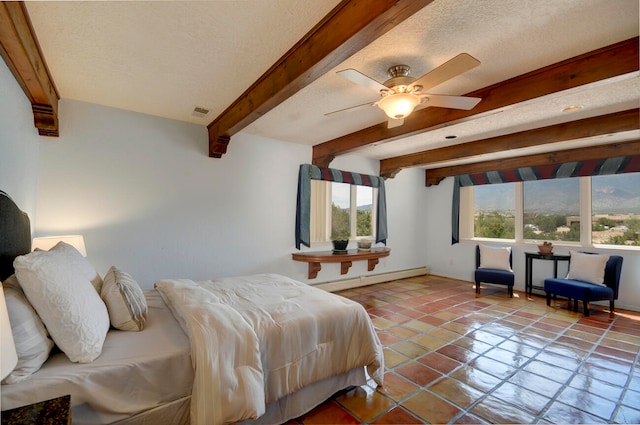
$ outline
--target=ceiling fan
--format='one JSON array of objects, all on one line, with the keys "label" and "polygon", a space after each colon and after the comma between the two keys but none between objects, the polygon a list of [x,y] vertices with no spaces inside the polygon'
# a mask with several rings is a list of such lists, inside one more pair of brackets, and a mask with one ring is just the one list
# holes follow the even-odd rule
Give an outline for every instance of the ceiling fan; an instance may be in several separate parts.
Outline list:
[{"label": "ceiling fan", "polygon": [[388,68],[389,79],[381,83],[354,69],[339,70],[337,74],[357,84],[374,90],[380,93],[381,99],[375,102],[355,106],[326,114],[327,115],[366,105],[375,105],[384,111],[388,118],[388,128],[398,127],[404,123],[404,119],[415,110],[430,106],[458,109],[470,110],[480,102],[481,98],[473,97],[441,95],[424,92],[452,78],[480,65],[479,61],[466,53],[461,53],[433,70],[416,79],[409,76],[410,67],[406,65],[396,65]]}]

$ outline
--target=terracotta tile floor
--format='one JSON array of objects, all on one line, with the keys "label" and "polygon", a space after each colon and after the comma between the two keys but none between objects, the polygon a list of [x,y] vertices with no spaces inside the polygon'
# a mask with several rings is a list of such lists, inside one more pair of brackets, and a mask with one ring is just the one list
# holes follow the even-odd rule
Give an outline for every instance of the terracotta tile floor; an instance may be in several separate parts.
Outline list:
[{"label": "terracotta tile floor", "polygon": [[620,310],[611,319],[604,307],[593,305],[589,319],[568,310],[566,300],[558,300],[548,308],[543,296],[528,297],[518,291],[510,300],[504,287],[483,285],[481,296],[476,298],[472,283],[433,276],[423,276],[343,291],[339,294],[361,303],[368,311],[384,346],[386,371],[384,388],[377,388],[373,382],[342,392],[291,424],[360,424],[479,423],[640,423],[640,313]]}]

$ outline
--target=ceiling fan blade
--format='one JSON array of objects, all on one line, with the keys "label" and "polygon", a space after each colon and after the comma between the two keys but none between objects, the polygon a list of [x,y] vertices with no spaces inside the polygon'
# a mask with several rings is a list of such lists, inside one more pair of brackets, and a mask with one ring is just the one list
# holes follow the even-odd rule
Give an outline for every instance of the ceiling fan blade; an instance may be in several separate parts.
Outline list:
[{"label": "ceiling fan blade", "polygon": [[381,90],[389,90],[386,86],[354,69],[350,68],[345,70],[337,71],[337,74],[355,83],[365,87],[369,88],[378,92]]},{"label": "ceiling fan blade", "polygon": [[423,100],[417,107],[440,107],[456,109],[469,110],[475,107],[482,99],[477,97],[457,96],[428,94],[421,97],[428,99],[429,100]]},{"label": "ceiling fan blade", "polygon": [[404,119],[395,119],[389,118],[387,128],[391,129],[402,125],[404,124]]},{"label": "ceiling fan blade", "polygon": [[411,85],[421,85],[423,88],[423,92],[467,71],[479,66],[481,62],[466,53],[461,53],[448,61],[441,65],[414,81]]},{"label": "ceiling fan blade", "polygon": [[338,110],[330,112],[323,114],[326,116],[328,116],[341,112],[357,108],[364,106],[371,106],[376,102],[369,102],[367,103],[361,104],[352,106]]}]

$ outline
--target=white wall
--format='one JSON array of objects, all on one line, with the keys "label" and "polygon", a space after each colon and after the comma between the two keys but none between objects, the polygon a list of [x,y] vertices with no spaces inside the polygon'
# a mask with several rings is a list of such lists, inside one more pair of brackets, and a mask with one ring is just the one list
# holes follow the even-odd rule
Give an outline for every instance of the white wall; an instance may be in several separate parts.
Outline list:
[{"label": "white wall", "polygon": [[[311,147],[240,134],[233,137],[227,153],[220,159],[207,158],[208,140],[206,127],[70,100],[62,100],[60,107],[61,137],[53,142],[42,144],[39,163],[37,227],[34,233],[39,236],[79,233],[84,235],[89,259],[103,275],[112,264],[130,273],[145,287],[151,287],[157,279],[174,277],[200,279],[251,273],[277,272],[312,284],[366,274],[366,262],[355,262],[348,274],[341,277],[338,264],[324,264],[316,280],[307,281],[307,263],[293,262],[295,212],[298,166],[311,160]],[[409,173],[389,183],[387,191],[391,256],[381,261],[372,274],[424,266],[423,241],[416,229],[424,225],[416,213],[420,205],[414,194],[422,189],[417,173]],[[333,162],[332,167],[377,174],[378,162],[350,156]]]},{"label": "white wall", "polygon": [[[425,188],[427,195],[426,213],[427,239],[427,252],[428,264],[433,274],[452,277],[468,281],[473,281],[473,274],[475,267],[475,250],[476,242],[464,241],[455,245],[451,245],[451,213],[453,178],[447,178],[438,185]],[[591,252],[603,252],[623,256],[623,262],[619,296],[616,306],[640,310],[640,251],[618,250],[587,249]],[[524,251],[537,252],[537,247],[533,244],[513,245],[513,268],[516,274],[515,288],[524,291],[525,283],[525,260]],[[533,260],[533,284],[541,286],[544,278],[553,275],[553,261]],[[560,262],[557,275],[561,276],[567,272],[566,263]],[[553,252],[568,254],[569,247],[557,246]]]},{"label": "white wall", "polygon": [[29,100],[7,67],[4,61],[0,59],[0,190],[5,192],[27,213],[33,218],[36,208],[36,185],[38,172],[37,165],[40,139],[49,139],[44,137],[40,137],[34,125],[32,109]]},{"label": "white wall", "polygon": [[[355,262],[349,273],[341,276],[338,264],[324,264],[318,278],[310,281],[306,279],[307,264],[293,261],[296,184],[298,164],[310,161],[312,148],[243,134],[235,136],[222,160],[207,158],[207,136],[205,127],[69,100],[60,102],[60,138],[50,138],[37,135],[29,102],[4,63],[0,60],[0,185],[32,219],[32,229],[36,236],[82,233],[85,237],[90,260],[102,275],[113,264],[134,275],[144,287],[151,287],[156,279],[170,277],[201,279],[247,273],[279,272],[311,284],[430,265],[432,273],[472,281],[475,243],[465,242],[451,246],[450,221],[452,179],[446,179],[438,185],[425,189],[423,171],[409,169],[386,181],[391,256],[383,259],[373,272],[366,272],[366,262]],[[619,305],[640,308],[640,254],[617,251],[624,259]],[[355,156],[344,156],[333,160],[332,167],[377,175],[378,162]],[[524,252],[535,246],[514,246],[514,266],[517,289],[524,289]],[[550,273],[551,263],[535,262],[534,284]]]}]

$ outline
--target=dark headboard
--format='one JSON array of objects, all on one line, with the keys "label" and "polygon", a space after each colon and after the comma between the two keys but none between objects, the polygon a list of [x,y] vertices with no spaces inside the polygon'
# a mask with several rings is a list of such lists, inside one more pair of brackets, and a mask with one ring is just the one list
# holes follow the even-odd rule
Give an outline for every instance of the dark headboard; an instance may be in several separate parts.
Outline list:
[{"label": "dark headboard", "polygon": [[4,192],[0,190],[0,281],[2,281],[14,273],[13,264],[15,257],[29,253],[31,249],[31,240],[30,221],[28,215],[19,209],[12,199]]}]

